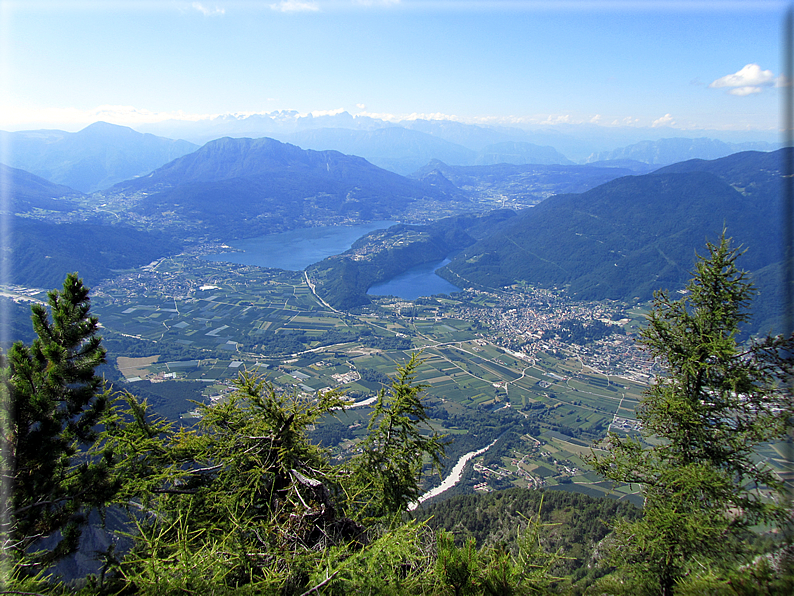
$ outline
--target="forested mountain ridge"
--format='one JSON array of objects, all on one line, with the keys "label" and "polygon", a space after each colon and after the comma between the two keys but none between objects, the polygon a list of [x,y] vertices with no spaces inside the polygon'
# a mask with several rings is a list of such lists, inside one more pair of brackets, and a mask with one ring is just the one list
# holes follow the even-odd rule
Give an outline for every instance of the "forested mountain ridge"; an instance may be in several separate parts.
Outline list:
[{"label": "forested mountain ridge", "polygon": [[58,279],[62,279],[65,271],[79,271],[82,278],[93,284],[113,275],[114,270],[143,266],[165,255],[180,251],[182,244],[173,238],[156,231],[142,231],[123,225],[110,225],[96,222],[66,223],[58,224],[26,218],[10,216],[7,221],[11,232],[7,241],[10,248],[3,256],[8,273],[6,282],[28,286],[44,288],[54,285]]},{"label": "forested mountain ridge", "polygon": [[424,226],[396,225],[384,230],[373,231],[356,241],[350,249],[343,254],[330,257],[307,268],[307,274],[315,285],[317,294],[334,307],[344,309],[354,308],[371,302],[366,292],[371,286],[389,279],[417,265],[442,260],[451,253],[471,245],[498,224],[516,216],[512,210],[497,210],[481,216],[474,215],[450,217]]},{"label": "forested mountain ridge", "polygon": [[441,188],[408,179],[374,166],[362,158],[333,151],[311,151],[270,139],[237,139],[226,138],[208,143],[196,152],[178,159],[144,177],[119,184],[112,191],[120,193],[145,193],[133,211],[151,220],[154,227],[169,222],[211,237],[222,239],[251,236],[292,228],[394,218],[403,216],[427,203],[468,202],[467,194],[454,188]]},{"label": "forested mountain ridge", "polygon": [[286,172],[348,183],[353,177],[360,185],[389,183],[404,191],[416,192],[416,184],[398,175],[373,165],[363,158],[334,151],[305,150],[300,147],[265,137],[256,139],[224,137],[208,143],[195,152],[181,157],[159,168],[147,176],[117,184],[118,188],[149,191],[164,187],[170,187],[199,182],[213,182],[241,178],[252,178],[264,175]]},{"label": "forested mountain ridge", "polygon": [[[547,287],[566,287],[571,294],[583,299],[648,299],[657,288],[680,289],[692,268],[695,252],[706,239],[714,240],[726,226],[730,236],[748,249],[742,264],[752,272],[774,265],[780,259],[779,196],[781,152],[771,154],[748,152],[709,162],[687,162],[646,175],[620,178],[583,193],[554,196],[501,226],[488,237],[463,251],[440,273],[458,285],[467,282],[491,287],[505,285],[521,280]],[[761,284],[757,308],[763,313],[759,321],[774,317],[775,285],[763,283],[774,276],[758,276]]]}]

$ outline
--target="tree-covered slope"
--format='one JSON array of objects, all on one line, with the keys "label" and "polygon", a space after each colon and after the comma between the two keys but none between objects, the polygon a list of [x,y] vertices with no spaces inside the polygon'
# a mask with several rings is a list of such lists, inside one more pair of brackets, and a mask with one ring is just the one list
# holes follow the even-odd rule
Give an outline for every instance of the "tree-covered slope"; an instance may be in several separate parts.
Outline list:
[{"label": "tree-covered slope", "polygon": [[270,139],[238,139],[224,138],[209,143],[196,152],[171,162],[146,177],[128,181],[114,187],[114,191],[127,193],[142,192],[148,193],[136,208],[141,215],[163,221],[171,218],[209,234],[241,237],[304,226],[398,217],[420,200],[445,201],[451,198],[466,200],[463,192],[453,188],[442,189],[405,178],[377,167],[361,158],[332,151],[308,151]]},{"label": "tree-covered slope", "polygon": [[11,214],[28,212],[38,209],[52,211],[70,211],[76,208],[71,199],[82,194],[70,187],[53,183],[45,179],[23,170],[0,164],[0,177],[3,181],[8,191],[8,203],[3,206],[4,211]]},{"label": "tree-covered slope", "polygon": [[24,218],[9,217],[10,232],[8,241],[11,249],[5,256],[9,282],[34,287],[46,288],[57,284],[64,276],[64,272],[77,272],[86,283],[92,285],[113,274],[113,270],[138,267],[180,249],[180,244],[172,238],[160,233],[139,231],[122,225],[113,226],[88,222],[56,224]]},{"label": "tree-covered slope", "polygon": [[539,516],[541,527],[541,538],[547,550],[554,551],[561,549],[566,557],[554,572],[562,576],[570,576],[575,581],[583,579],[594,566],[599,544],[610,532],[613,525],[620,519],[634,520],[640,516],[640,510],[630,503],[607,498],[594,498],[583,494],[561,491],[541,491],[516,488],[484,494],[455,496],[417,510],[414,517],[424,520],[436,531],[445,530],[453,533],[457,542],[462,543],[469,537],[474,538],[478,546],[505,544],[512,548],[521,529],[527,525],[528,519]]},{"label": "tree-covered slope", "polygon": [[[687,162],[649,175],[619,178],[583,193],[555,196],[509,221],[487,238],[464,250],[440,273],[456,284],[505,285],[521,280],[547,287],[565,287],[581,299],[648,299],[656,288],[682,289],[693,265],[695,253],[707,239],[716,240],[725,226],[735,242],[749,249],[742,263],[750,272],[774,265],[779,259],[780,236],[779,217],[780,152],[769,154],[749,152],[710,162]],[[760,285],[759,308],[772,318],[775,285]],[[756,281],[772,280],[771,274]]]}]

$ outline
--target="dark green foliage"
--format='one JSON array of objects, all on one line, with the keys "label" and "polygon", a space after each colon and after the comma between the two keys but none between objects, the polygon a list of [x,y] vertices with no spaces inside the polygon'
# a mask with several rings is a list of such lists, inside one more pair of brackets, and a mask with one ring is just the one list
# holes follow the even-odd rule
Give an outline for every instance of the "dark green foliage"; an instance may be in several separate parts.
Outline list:
[{"label": "dark green foliage", "polygon": [[208,383],[197,381],[178,380],[180,381],[164,381],[156,383],[140,382],[133,386],[137,397],[142,401],[147,401],[155,412],[167,420],[176,422],[183,414],[196,408],[196,403],[205,401],[202,394]]},{"label": "dark green foliage", "polygon": [[10,524],[3,532],[17,561],[29,557],[34,570],[76,550],[81,531],[90,509],[103,506],[117,488],[109,476],[112,462],[106,453],[88,454],[85,450],[97,440],[97,427],[108,408],[109,394],[103,390],[103,379],[94,372],[105,360],[105,351],[97,334],[98,320],[90,315],[88,291],[76,274],[69,274],[64,282],[62,291],[49,292],[49,311],[38,303],[32,307],[33,327],[37,337],[29,346],[17,341],[8,352],[3,382],[7,395],[2,401],[3,477],[8,480]]},{"label": "dark green foliage", "polygon": [[536,514],[541,538],[548,552],[560,550],[567,556],[556,562],[553,571],[556,575],[569,576],[576,582],[588,575],[587,582],[592,581],[594,573],[587,570],[595,562],[595,548],[611,531],[611,527],[620,519],[634,520],[639,517],[641,511],[629,503],[607,498],[594,498],[582,494],[557,491],[540,491],[513,488],[506,490],[484,494],[456,496],[421,508],[414,514],[417,519],[426,520],[429,526],[437,531],[445,530],[453,533],[460,545],[470,538],[480,547],[494,547],[505,543],[509,549],[514,549],[522,527],[526,527],[529,518]]},{"label": "dark green foliage", "polygon": [[[552,587],[560,587],[563,579],[553,574],[565,558],[561,549],[550,549],[544,534],[549,525],[542,522],[539,514],[521,516],[521,523],[513,526],[510,531],[510,540],[484,545],[478,551],[474,538],[470,537],[458,541],[463,546],[457,546],[453,534],[442,530],[438,532],[438,551],[435,568],[438,585],[456,596],[468,595],[503,596],[526,594],[547,594],[556,592]],[[539,512],[543,502],[542,495],[537,504]]]},{"label": "dark green foliage", "polygon": [[786,436],[786,386],[792,376],[791,341],[781,337],[770,337],[744,348],[736,342],[742,324],[750,318],[747,309],[754,292],[746,274],[735,265],[740,254],[723,235],[719,245],[708,244],[709,255],[698,262],[684,298],[672,301],[666,292],[658,292],[642,340],[651,355],[663,364],[668,373],[654,382],[637,411],[643,426],[643,436],[654,444],[610,434],[606,445],[611,453],[589,459],[599,473],[611,480],[641,484],[645,498],[645,515],[641,521],[619,526],[614,558],[626,574],[647,585],[655,583],[661,594],[671,594],[675,585],[708,561],[718,561],[725,566],[740,558],[739,540],[748,527],[760,522],[786,522],[784,507],[760,494],[759,486],[782,492],[782,481],[770,468],[756,461],[754,450],[758,444]]},{"label": "dark green foliage", "polygon": [[199,407],[202,417],[194,429],[179,429],[161,419],[151,418],[146,405],[127,395],[124,407],[119,407],[106,421],[105,440],[113,447],[122,488],[118,496],[119,504],[128,507],[131,502],[148,515],[131,517],[137,527],[136,545],[117,570],[152,591],[197,590],[254,585],[275,587],[299,571],[312,550],[361,538],[362,528],[341,514],[334,504],[339,485],[339,473],[329,465],[321,450],[307,441],[306,428],[320,416],[344,404],[337,394],[328,393],[316,403],[278,394],[255,376],[241,375],[236,393],[222,403]]},{"label": "dark green foliage", "polygon": [[108,332],[108,336],[104,338],[104,342],[110,354],[122,354],[128,357],[145,357],[157,355],[164,361],[178,361],[193,360],[211,357],[228,357],[228,353],[222,354],[216,350],[203,349],[167,342],[155,342],[126,337],[118,333]]},{"label": "dark green foliage", "polygon": [[373,336],[375,335],[361,338],[361,343],[368,347],[384,350],[407,350],[409,349],[414,345],[410,337],[398,337],[394,336],[390,337]]},{"label": "dark green foliage", "polygon": [[436,572],[444,586],[451,587],[455,596],[460,596],[473,593],[475,589],[475,583],[478,573],[478,566],[476,546],[473,539],[466,540],[463,546],[459,548],[454,543],[452,535],[442,531],[438,536],[438,555],[436,561]]},{"label": "dark green foliage", "polygon": [[265,341],[253,345],[251,348],[265,355],[274,356],[297,353],[306,349],[309,341],[304,331],[288,331],[281,333],[268,334]]},{"label": "dark green foliage", "polygon": [[444,453],[445,440],[429,426],[429,421],[420,397],[426,385],[415,383],[416,369],[422,362],[415,352],[404,366],[400,367],[390,389],[382,389],[378,394],[368,426],[368,434],[361,444],[362,453],[353,460],[352,464],[359,483],[366,488],[367,499],[363,503],[365,515],[378,517],[402,512],[420,496],[417,478],[421,477],[424,456],[428,456],[433,469],[439,470]]},{"label": "dark green foliage", "polygon": [[357,368],[358,371],[362,378],[367,381],[379,383],[383,385],[388,385],[390,381],[389,377],[385,374],[378,371],[374,369],[364,368]]}]

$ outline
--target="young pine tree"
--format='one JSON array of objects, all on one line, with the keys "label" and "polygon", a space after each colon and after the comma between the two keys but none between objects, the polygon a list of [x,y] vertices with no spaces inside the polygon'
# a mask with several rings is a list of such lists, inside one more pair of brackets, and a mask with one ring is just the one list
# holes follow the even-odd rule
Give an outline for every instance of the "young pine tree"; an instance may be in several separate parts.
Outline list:
[{"label": "young pine tree", "polygon": [[38,571],[42,567],[77,549],[82,526],[86,523],[89,509],[105,505],[115,488],[109,477],[109,459],[101,457],[88,457],[86,450],[96,440],[98,423],[108,407],[108,394],[103,388],[103,380],[94,370],[105,361],[105,351],[97,334],[98,321],[90,315],[89,291],[75,274],[68,274],[62,290],[49,292],[49,309],[37,304],[32,307],[33,328],[38,336],[29,347],[20,342],[14,344],[7,354],[3,377],[4,397],[0,411],[2,418],[2,472],[8,495],[2,533],[4,555],[13,555],[19,569]]}]

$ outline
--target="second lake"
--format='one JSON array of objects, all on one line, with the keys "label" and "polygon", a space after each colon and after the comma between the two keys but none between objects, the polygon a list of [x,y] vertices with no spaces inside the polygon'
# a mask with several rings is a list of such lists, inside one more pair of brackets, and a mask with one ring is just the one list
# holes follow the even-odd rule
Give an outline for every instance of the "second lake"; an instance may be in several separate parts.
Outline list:
[{"label": "second lake", "polygon": [[450,262],[450,258],[443,261],[423,264],[412,268],[386,282],[370,287],[367,294],[372,295],[393,295],[408,300],[414,300],[421,296],[429,296],[437,294],[447,294],[460,291],[461,288],[454,285],[437,275],[435,271]]}]

